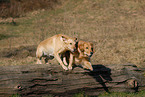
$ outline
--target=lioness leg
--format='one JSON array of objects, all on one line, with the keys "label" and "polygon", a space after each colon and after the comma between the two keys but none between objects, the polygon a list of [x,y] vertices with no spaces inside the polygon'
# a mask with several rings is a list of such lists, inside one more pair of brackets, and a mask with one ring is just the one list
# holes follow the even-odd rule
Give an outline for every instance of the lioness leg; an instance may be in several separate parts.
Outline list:
[{"label": "lioness leg", "polygon": [[42,64],[42,59],[41,61],[42,57],[41,57],[37,59],[37,63],[35,64]]},{"label": "lioness leg", "polygon": [[70,52],[69,63],[68,69],[72,70],[72,66],[74,58],[73,54],[71,53]]},{"label": "lioness leg", "polygon": [[48,62],[49,58],[47,56],[45,59],[45,64],[50,64]]},{"label": "lioness leg", "polygon": [[37,60],[37,64],[42,64],[42,61],[41,61],[43,54],[42,50],[39,48],[37,48],[36,55],[36,56],[38,59]]},{"label": "lioness leg", "polygon": [[59,58],[59,53],[54,53],[54,56],[63,68],[63,69],[68,70],[68,69],[63,63],[60,57]]},{"label": "lioness leg", "polygon": [[66,65],[68,65],[67,60],[66,62],[66,57],[64,55],[63,59],[63,63]]}]

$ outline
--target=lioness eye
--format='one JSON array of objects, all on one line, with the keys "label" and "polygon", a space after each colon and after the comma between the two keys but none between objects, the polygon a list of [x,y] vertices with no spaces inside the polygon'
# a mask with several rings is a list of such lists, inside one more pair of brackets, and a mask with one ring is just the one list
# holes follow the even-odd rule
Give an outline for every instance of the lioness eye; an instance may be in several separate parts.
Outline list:
[{"label": "lioness eye", "polygon": [[88,47],[85,48],[88,49]]},{"label": "lioness eye", "polygon": [[69,44],[72,45],[72,43]]}]

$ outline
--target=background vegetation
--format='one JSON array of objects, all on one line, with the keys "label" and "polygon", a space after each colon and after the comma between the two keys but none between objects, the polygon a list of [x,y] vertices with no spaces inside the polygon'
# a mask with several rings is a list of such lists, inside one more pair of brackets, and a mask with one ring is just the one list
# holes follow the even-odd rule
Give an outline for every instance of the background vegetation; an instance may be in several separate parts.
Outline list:
[{"label": "background vegetation", "polygon": [[29,12],[40,9],[53,9],[54,5],[59,3],[58,2],[57,0],[0,0],[0,17],[4,18],[13,17],[13,18],[22,16],[27,12]]},{"label": "background vegetation", "polygon": [[[97,64],[119,64],[132,63],[138,66],[143,66],[145,62],[145,20],[145,4],[144,0],[59,0],[59,4],[57,0],[42,0],[42,6],[39,0],[24,0],[26,1],[18,0],[10,0],[12,5],[14,1],[16,5],[14,5],[18,7],[10,7],[10,9],[16,8],[21,10],[14,10],[10,16],[12,15],[13,18],[9,18],[5,19],[1,18],[0,21],[0,47],[2,51],[6,48],[19,48],[20,46],[37,45],[42,40],[52,36],[59,33],[65,34],[73,37],[77,37],[81,40],[90,41],[94,43],[95,52],[92,58],[92,63]],[[5,65],[8,64],[15,64],[34,63],[36,59],[29,56],[28,60],[23,62],[21,61],[18,62],[12,59],[5,59],[8,60],[12,60],[9,62],[2,58],[1,63]],[[23,8],[18,8],[21,3]],[[15,17],[19,13],[19,18]],[[29,57],[33,61],[29,62]],[[5,11],[4,13],[6,14],[9,12]],[[26,11],[28,13],[21,14]],[[53,6],[53,9],[48,9]],[[8,14],[4,16],[9,16]]]}]

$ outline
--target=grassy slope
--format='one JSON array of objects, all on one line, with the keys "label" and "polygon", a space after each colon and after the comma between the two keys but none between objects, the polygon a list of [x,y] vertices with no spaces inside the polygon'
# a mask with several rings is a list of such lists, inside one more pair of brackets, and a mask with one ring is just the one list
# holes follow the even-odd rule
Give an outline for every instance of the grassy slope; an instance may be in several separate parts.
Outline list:
[{"label": "grassy slope", "polygon": [[[18,26],[15,26],[9,23],[10,19],[4,20],[0,20],[0,21],[5,23],[0,25],[0,37],[4,38],[0,40],[0,46],[1,50],[4,48],[18,47],[22,45],[37,45],[40,41],[49,37],[56,34],[61,33],[74,37],[75,36],[81,40],[90,41],[94,43],[95,52],[92,58],[92,63],[99,64],[97,63],[104,64],[117,64],[132,63],[142,67],[145,62],[145,23],[145,2],[142,0],[62,0],[62,6],[59,6],[54,10],[49,11],[45,10],[35,11],[26,15],[26,17],[22,17],[15,20]],[[23,62],[26,63],[28,62]]]}]

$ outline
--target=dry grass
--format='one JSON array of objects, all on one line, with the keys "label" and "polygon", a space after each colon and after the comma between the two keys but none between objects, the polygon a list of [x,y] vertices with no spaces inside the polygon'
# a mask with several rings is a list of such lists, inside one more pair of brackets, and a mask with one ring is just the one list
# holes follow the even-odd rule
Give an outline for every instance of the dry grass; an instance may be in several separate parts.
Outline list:
[{"label": "dry grass", "polygon": [[40,9],[53,9],[54,5],[58,3],[60,3],[56,0],[0,0],[0,17],[6,18],[11,17],[15,18],[16,17],[24,16],[25,13],[28,12]]},{"label": "dry grass", "polygon": [[[10,19],[0,21],[4,23],[0,25],[0,34],[11,36],[11,37],[0,40],[1,51],[6,48],[18,47],[22,45],[36,45],[42,40],[53,35],[60,33],[75,37],[75,36],[79,38],[79,40],[92,41],[94,44],[95,52],[92,58],[92,64],[121,64],[130,63],[135,64],[138,66],[143,66],[145,63],[145,19],[144,15],[145,7],[145,3],[141,0],[61,0],[62,6],[57,7],[56,9],[51,11],[43,10],[35,11],[27,14],[26,17],[17,18],[15,21],[17,25],[10,24],[9,21]],[[30,63],[27,60],[23,63]],[[2,62],[5,64],[7,63]],[[18,64],[20,63],[15,63]]]}]

